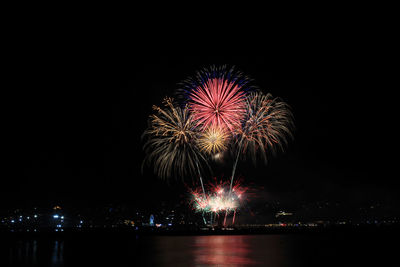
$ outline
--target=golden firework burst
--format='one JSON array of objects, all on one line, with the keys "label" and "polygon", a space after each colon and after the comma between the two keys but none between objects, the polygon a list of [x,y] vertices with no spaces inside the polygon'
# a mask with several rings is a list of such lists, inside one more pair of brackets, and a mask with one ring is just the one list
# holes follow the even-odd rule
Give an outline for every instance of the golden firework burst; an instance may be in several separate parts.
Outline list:
[{"label": "golden firework burst", "polygon": [[201,150],[209,154],[215,154],[223,151],[227,148],[227,144],[229,137],[228,133],[226,131],[219,127],[212,127],[214,126],[207,128],[207,130],[203,133],[201,135],[198,140],[198,144]]},{"label": "golden firework burst", "polygon": [[146,154],[143,164],[154,165],[154,171],[161,179],[166,179],[172,176],[184,178],[190,174],[198,174],[200,170],[201,166],[204,161],[202,154],[196,144],[197,131],[196,126],[187,106],[182,108],[175,104],[172,98],[165,98],[163,107],[153,106],[156,114],[150,115],[149,126],[144,133],[142,138],[147,140],[144,147]]}]

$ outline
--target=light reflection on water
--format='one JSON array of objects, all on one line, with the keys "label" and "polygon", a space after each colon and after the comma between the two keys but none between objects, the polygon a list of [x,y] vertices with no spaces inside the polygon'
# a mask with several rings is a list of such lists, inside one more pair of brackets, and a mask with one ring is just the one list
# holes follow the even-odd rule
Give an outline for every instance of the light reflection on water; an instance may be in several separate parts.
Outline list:
[{"label": "light reflection on water", "polygon": [[[98,237],[94,239],[48,239],[17,241],[6,242],[2,244],[8,252],[8,263],[4,266],[117,266],[237,266],[252,266],[257,265],[264,266],[266,262],[274,266],[286,266],[287,259],[284,255],[287,248],[284,241],[286,237],[277,235],[267,236],[234,236],[161,236],[115,239],[102,239]],[[0,257],[0,265],[1,267],[7,258]]]},{"label": "light reflection on water", "polygon": [[52,255],[51,260],[52,266],[60,266],[63,264],[64,248],[64,241],[60,241],[56,240],[54,242],[54,246],[52,250]]},{"label": "light reflection on water", "polygon": [[[8,262],[10,263],[23,264],[29,264],[36,265],[37,263],[37,240],[31,240],[27,241],[18,241],[14,243],[14,245],[8,248]],[[6,259],[1,259],[0,264],[1,265],[3,260],[5,260]]]},{"label": "light reflection on water", "polygon": [[231,266],[241,264],[239,265],[243,265],[256,264],[255,260],[251,258],[250,253],[250,244],[246,242],[249,239],[245,236],[241,236],[234,238],[229,238],[229,236],[215,236],[211,239],[210,236],[197,236],[194,241],[194,248],[193,252],[194,256],[194,261],[196,265],[229,265]]},{"label": "light reflection on water", "polygon": [[78,236],[57,239],[42,237],[38,239],[32,239],[20,240],[12,238],[6,239],[0,237],[0,266],[113,266],[248,266],[362,266],[369,266],[375,260],[379,260],[379,264],[374,266],[393,266],[382,262],[390,262],[396,258],[397,252],[395,247],[387,240],[398,241],[391,233],[385,234],[363,234],[289,235],[242,235],[178,236],[138,236],[124,235],[117,237],[113,235],[107,236],[102,235]]},{"label": "light reflection on water", "polygon": [[156,255],[158,255],[155,265],[164,266],[172,266],[179,263],[183,266],[263,266],[268,263],[272,266],[287,266],[289,258],[284,255],[289,249],[285,241],[286,237],[274,235],[270,236],[252,236],[248,235],[244,236],[227,235],[220,236],[158,237],[156,245]]}]

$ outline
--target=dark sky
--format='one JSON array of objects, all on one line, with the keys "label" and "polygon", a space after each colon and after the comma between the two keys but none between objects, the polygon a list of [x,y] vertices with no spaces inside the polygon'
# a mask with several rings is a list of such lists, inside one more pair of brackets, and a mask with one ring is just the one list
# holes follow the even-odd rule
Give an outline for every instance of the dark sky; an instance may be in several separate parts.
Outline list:
[{"label": "dark sky", "polygon": [[33,203],[63,202],[76,203],[127,201],[137,203],[174,197],[185,192],[179,183],[167,184],[158,180],[147,168],[142,176],[140,168],[143,157],[141,137],[153,104],[160,104],[164,96],[172,95],[177,83],[202,67],[214,64],[234,65],[252,78],[261,89],[285,100],[293,109],[296,126],[295,138],[285,153],[270,161],[266,167],[260,164],[255,168],[245,163],[239,163],[238,173],[246,182],[265,187],[263,193],[278,198],[282,196],[307,201],[322,199],[339,199],[351,202],[370,200],[397,201],[398,178],[391,171],[397,169],[393,156],[388,153],[394,149],[397,136],[395,125],[399,121],[391,118],[394,108],[392,87],[389,82],[393,74],[386,65],[388,59],[383,47],[365,43],[363,39],[349,36],[334,40],[326,36],[306,45],[304,40],[278,48],[246,49],[232,53],[224,50],[211,53],[199,50],[186,51],[170,50],[160,44],[160,48],[131,46],[118,39],[114,40],[76,35],[55,35],[51,38],[28,33],[29,45],[20,42],[9,55],[16,56],[9,67],[12,81],[3,99],[5,103],[4,152],[5,157],[0,194],[2,207]]}]

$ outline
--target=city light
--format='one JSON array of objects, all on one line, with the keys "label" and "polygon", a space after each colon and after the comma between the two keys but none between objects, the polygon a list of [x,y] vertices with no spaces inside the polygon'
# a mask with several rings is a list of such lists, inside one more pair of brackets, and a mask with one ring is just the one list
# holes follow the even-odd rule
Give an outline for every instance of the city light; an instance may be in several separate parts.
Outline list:
[{"label": "city light", "polygon": [[[73,214],[50,211],[39,214],[34,211],[13,211],[0,217],[0,231],[6,229],[10,231],[34,232],[35,228],[38,232],[43,231],[59,229],[58,232],[62,229],[75,229],[80,230],[92,228],[115,228],[128,226],[133,229],[144,230],[154,227],[160,231],[173,231],[190,226],[197,222],[190,221],[184,211],[164,209],[160,212],[156,212],[153,214],[140,213],[137,216],[135,210],[132,217],[124,217],[127,215],[120,213],[113,222],[105,222],[102,219],[86,217],[84,221],[80,214],[76,216]],[[276,212],[270,212],[271,218],[264,224],[238,224],[237,227],[243,229],[249,229],[253,227],[258,229],[265,228],[265,229],[290,228],[303,229],[311,227],[353,227],[369,225],[383,227],[390,225],[399,223],[399,218],[395,217],[388,219],[380,219],[376,217],[369,216],[362,220],[353,219],[337,218],[329,220],[317,219],[302,218],[297,214],[302,214],[303,210],[287,210],[280,207],[278,202],[276,205]],[[217,185],[214,189],[216,198],[228,193],[227,189]],[[236,188],[231,191],[236,194],[234,200],[247,197]],[[223,217],[218,219],[218,214],[211,218],[222,225]],[[320,209],[318,205],[314,205],[315,209],[314,213],[318,215]],[[195,220],[201,220],[201,214],[197,214],[197,218],[193,216]],[[231,197],[227,197],[231,202]],[[268,211],[262,209],[264,213]],[[238,214],[235,213],[236,219]],[[216,207],[214,211],[218,211]]]}]

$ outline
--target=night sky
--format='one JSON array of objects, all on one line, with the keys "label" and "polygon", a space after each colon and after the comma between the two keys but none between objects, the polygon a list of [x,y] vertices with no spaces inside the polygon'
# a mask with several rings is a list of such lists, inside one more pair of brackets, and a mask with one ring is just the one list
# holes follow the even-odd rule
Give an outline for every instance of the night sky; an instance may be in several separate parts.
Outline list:
[{"label": "night sky", "polygon": [[[280,154],[266,166],[260,163],[256,168],[244,161],[238,165],[238,174],[248,183],[262,188],[261,193],[267,199],[289,199],[295,201],[338,200],[353,203],[368,201],[382,201],[398,203],[398,175],[392,173],[398,166],[390,152],[399,153],[394,147],[397,136],[395,125],[399,122],[390,117],[394,110],[392,88],[388,83],[392,73],[386,71],[383,54],[372,46],[354,40],[334,42],[326,37],[311,45],[282,47],[278,50],[265,48],[257,51],[245,50],[233,53],[215,51],[211,54],[195,49],[188,52],[159,48],[120,46],[118,40],[105,42],[77,36],[46,38],[40,35],[31,35],[29,45],[19,44],[11,54],[15,56],[10,66],[12,80],[3,98],[5,104],[3,128],[4,165],[0,193],[1,207],[6,208],[21,205],[63,203],[78,205],[101,202],[111,203],[120,201],[142,206],[146,202],[157,203],[161,200],[174,199],[185,193],[182,183],[172,181],[169,185],[153,176],[151,169],[140,170],[143,156],[141,137],[153,104],[159,105],[165,96],[171,96],[180,81],[204,66],[224,64],[233,65],[252,78],[263,91],[280,97],[292,107],[296,126],[295,137],[284,154]],[[227,161],[227,166],[223,167],[217,177],[228,176],[231,162]]]}]

